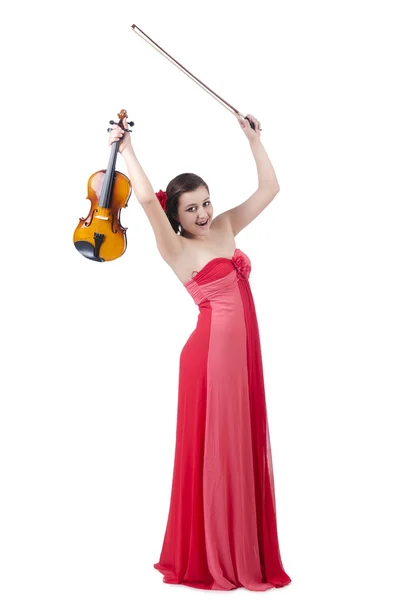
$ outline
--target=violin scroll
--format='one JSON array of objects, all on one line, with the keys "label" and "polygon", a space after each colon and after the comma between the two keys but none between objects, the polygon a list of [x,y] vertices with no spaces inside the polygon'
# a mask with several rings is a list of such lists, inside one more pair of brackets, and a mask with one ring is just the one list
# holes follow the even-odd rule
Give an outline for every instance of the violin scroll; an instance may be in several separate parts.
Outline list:
[{"label": "violin scroll", "polygon": [[[126,110],[122,109],[119,114],[118,112],[119,121],[117,124],[114,120],[110,120],[108,124],[112,125],[116,124],[124,131],[132,132],[132,130],[124,128],[123,123],[124,118],[128,118],[128,115]],[[130,127],[134,126],[134,123],[135,122],[131,121],[127,123]],[[112,128],[108,128],[107,131],[109,134]]]}]

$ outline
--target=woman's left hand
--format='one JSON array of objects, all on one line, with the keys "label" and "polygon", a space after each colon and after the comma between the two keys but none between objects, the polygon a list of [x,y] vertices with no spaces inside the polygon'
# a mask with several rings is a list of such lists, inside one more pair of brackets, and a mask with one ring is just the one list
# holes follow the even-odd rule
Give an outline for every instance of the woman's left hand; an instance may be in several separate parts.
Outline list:
[{"label": "woman's left hand", "polygon": [[237,112],[235,114],[240,124],[241,129],[242,129],[249,141],[260,138],[261,130],[260,132],[261,125],[259,121],[251,114],[246,114],[255,125],[255,129],[252,129],[249,122],[247,118],[242,118]]}]

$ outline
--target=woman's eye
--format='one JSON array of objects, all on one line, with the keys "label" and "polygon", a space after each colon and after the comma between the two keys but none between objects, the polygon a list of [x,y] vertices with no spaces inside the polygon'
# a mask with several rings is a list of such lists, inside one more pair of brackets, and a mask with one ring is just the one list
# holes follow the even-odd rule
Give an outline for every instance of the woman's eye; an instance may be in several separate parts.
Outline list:
[{"label": "woman's eye", "polygon": [[[190,211],[196,207],[190,207],[188,210],[188,212],[192,212]],[[205,204],[210,204],[210,201],[206,201]]]}]

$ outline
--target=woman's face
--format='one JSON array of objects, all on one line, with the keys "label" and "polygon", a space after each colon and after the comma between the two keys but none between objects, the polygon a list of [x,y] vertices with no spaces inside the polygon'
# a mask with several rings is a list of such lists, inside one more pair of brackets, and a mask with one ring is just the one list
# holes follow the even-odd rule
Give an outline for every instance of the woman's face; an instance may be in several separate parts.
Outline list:
[{"label": "woman's face", "polygon": [[[178,220],[183,228],[183,237],[194,238],[205,238],[208,234],[212,220],[213,210],[209,195],[205,186],[201,186],[193,191],[184,193],[179,197]],[[207,221],[206,225],[201,226],[197,223]]]}]

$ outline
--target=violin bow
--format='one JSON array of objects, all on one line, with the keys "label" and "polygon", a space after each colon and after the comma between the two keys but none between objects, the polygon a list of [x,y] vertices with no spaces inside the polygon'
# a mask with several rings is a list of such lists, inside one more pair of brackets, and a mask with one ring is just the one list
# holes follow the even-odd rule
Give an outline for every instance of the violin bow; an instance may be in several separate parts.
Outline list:
[{"label": "violin bow", "polygon": [[239,115],[248,120],[252,129],[255,129],[255,125],[251,119],[248,116],[244,117],[240,111],[227,102],[207,86],[200,80],[196,77],[189,71],[180,63],[170,55],[136,25],[134,23],[131,27],[136,34],[143,39],[167,58],[176,66],[196,82],[200,86],[206,90],[211,95],[226,108],[231,112]]}]

